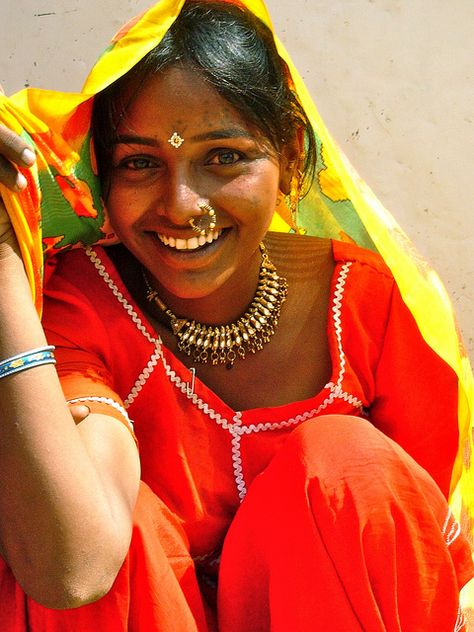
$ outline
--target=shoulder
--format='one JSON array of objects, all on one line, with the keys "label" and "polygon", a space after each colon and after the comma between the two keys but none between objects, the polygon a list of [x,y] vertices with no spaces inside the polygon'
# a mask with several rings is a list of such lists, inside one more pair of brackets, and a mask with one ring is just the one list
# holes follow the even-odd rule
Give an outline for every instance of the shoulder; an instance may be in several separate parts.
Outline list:
[{"label": "shoulder", "polygon": [[366,268],[367,273],[370,270],[386,277],[391,280],[393,280],[392,274],[389,268],[382,258],[378,253],[360,247],[353,243],[332,240],[332,248],[334,260],[337,263],[343,264],[347,263],[356,264],[356,267],[361,269]]},{"label": "shoulder", "polygon": [[347,315],[352,314],[355,323],[366,332],[372,331],[376,338],[382,338],[389,316],[393,301],[393,297],[397,290],[396,282],[389,268],[380,255],[351,243],[332,241],[333,256],[335,264],[335,270],[333,280],[333,295],[335,303],[343,296],[343,309]]},{"label": "shoulder", "polygon": [[46,284],[43,318],[43,324],[49,343],[55,345],[59,368],[63,377],[67,371],[89,374],[91,367],[95,367],[95,375],[100,373],[101,381],[113,384],[113,389],[124,400],[131,391],[136,379],[143,371],[155,346],[151,331],[145,324],[145,317],[129,293],[105,248],[95,247],[92,251],[78,250],[61,253],[51,265],[53,269]]},{"label": "shoulder", "polygon": [[[77,287],[87,288],[87,284],[85,280],[89,281],[95,278],[101,278],[98,274],[98,267],[106,268],[114,275],[114,267],[106,253],[105,249],[101,247],[96,247],[92,250],[79,248],[60,253],[54,256],[45,263],[45,294],[62,283],[70,282]],[[94,265],[94,259],[97,259],[98,264]]]},{"label": "shoulder", "polygon": [[265,241],[271,248],[273,252],[280,254],[280,252],[290,255],[303,255],[318,254],[322,252],[331,252],[335,263],[346,262],[354,262],[370,266],[375,270],[391,277],[391,273],[388,267],[384,262],[381,256],[375,252],[361,247],[354,243],[328,239],[315,236],[301,235],[290,233],[268,232]]},{"label": "shoulder", "polygon": [[303,272],[307,278],[318,279],[322,272],[334,268],[331,240],[323,238],[286,233],[268,232],[264,240],[267,246],[272,260],[280,273],[290,278],[295,274],[299,277]]},{"label": "shoulder", "polygon": [[335,272],[333,282],[335,296],[338,291],[344,288],[346,307],[365,315],[364,317],[371,321],[375,318],[383,322],[387,319],[396,286],[391,270],[378,253],[360,247],[355,244],[332,240],[332,246],[333,256],[335,264]]},{"label": "shoulder", "polygon": [[52,303],[62,304],[87,305],[94,306],[95,311],[107,310],[119,305],[117,297],[125,295],[129,300],[129,295],[115,266],[107,253],[107,249],[99,247],[92,249],[76,249],[59,254],[47,262],[45,268],[45,284],[44,288],[45,304],[45,312]]},{"label": "shoulder", "polygon": [[383,285],[391,286],[394,282],[392,273],[379,254],[360,247],[353,243],[331,240],[312,236],[283,233],[267,233],[266,242],[279,269],[292,268],[305,269],[317,277],[323,268],[327,270],[329,265],[338,272],[342,267],[351,268],[351,277],[356,277],[360,281],[374,282],[377,277]]},{"label": "shoulder", "polygon": [[97,247],[90,251],[79,249],[59,254],[47,263],[48,270],[45,283],[43,325],[50,335],[57,334],[66,339],[78,341],[87,346],[94,346],[98,340],[108,340],[107,334],[110,322],[125,327],[128,321],[119,299],[132,301],[105,249]]}]

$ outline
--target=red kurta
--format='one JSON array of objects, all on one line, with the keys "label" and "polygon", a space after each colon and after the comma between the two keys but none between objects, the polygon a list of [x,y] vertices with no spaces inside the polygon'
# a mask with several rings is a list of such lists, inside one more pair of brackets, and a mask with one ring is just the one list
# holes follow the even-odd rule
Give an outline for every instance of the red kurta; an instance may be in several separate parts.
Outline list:
[{"label": "red kurta", "polygon": [[[44,323],[50,343],[57,346],[58,369],[68,399],[85,398],[94,410],[90,397],[117,402],[111,412],[124,421],[120,406],[133,422],[140,453],[143,482],[136,513],[136,526],[130,553],[112,591],[100,602],[75,611],[54,613],[29,602],[29,616],[38,630],[86,630],[88,624],[103,630],[204,630],[218,627],[222,632],[338,630],[455,630],[458,589],[472,574],[470,553],[436,485],[405,451],[432,476],[446,496],[457,446],[457,377],[425,344],[384,263],[375,255],[351,245],[333,242],[335,266],[327,326],[332,364],[331,381],[313,398],[277,407],[234,411],[197,378],[191,393],[191,372],[164,347],[120,279],[105,250],[98,248],[88,254],[81,250],[62,255],[47,290]],[[2,629],[20,631],[24,608],[20,589],[12,584],[5,569],[4,590],[15,590],[20,604]],[[218,620],[213,601],[219,566]]]}]

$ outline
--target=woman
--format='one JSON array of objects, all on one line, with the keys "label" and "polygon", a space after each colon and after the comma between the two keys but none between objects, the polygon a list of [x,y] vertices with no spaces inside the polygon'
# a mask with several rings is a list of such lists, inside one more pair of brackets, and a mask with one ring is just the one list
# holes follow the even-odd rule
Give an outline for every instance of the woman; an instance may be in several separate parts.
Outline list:
[{"label": "woman", "polygon": [[[194,2],[159,4],[121,37],[154,23],[164,36],[146,35],[147,55],[112,77],[94,99],[92,125],[98,169],[109,216],[120,245],[67,252],[49,261],[42,332],[15,240],[6,220],[1,245],[1,357],[2,479],[0,535],[6,565],[2,567],[2,629],[223,630],[451,630],[464,625],[457,606],[459,590],[473,575],[470,551],[447,504],[460,440],[457,423],[458,384],[454,372],[425,342],[385,263],[378,255],[350,243],[305,235],[268,233],[275,209],[291,223],[290,213],[306,190],[310,201],[325,175],[317,160],[325,156],[268,29],[240,4]],[[59,162],[50,170],[65,199],[92,214],[88,198],[77,185],[72,194]],[[83,98],[62,128],[67,142],[79,135],[70,122],[82,123],[82,140],[87,137],[91,101]],[[75,428],[60,389],[70,403],[85,402],[90,412]],[[70,245],[65,235],[47,236],[51,244]],[[58,140],[44,134],[41,138],[58,148]],[[361,222],[354,228],[370,244]],[[97,73],[87,85],[96,92]],[[56,360],[61,386],[51,365]],[[43,192],[49,185],[38,176]]]}]

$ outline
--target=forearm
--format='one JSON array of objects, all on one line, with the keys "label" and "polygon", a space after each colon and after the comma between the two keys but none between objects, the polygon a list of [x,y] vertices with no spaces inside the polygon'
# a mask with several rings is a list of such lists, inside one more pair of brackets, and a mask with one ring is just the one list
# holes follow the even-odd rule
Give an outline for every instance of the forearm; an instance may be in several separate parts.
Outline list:
[{"label": "forearm", "polygon": [[[4,555],[25,590],[46,605],[66,607],[100,595],[106,588],[125,553],[130,535],[130,510],[134,499],[123,499],[108,479],[106,484],[79,433],[67,408],[54,367],[46,364],[0,379],[0,540]],[[14,246],[0,244],[0,360],[48,344],[33,305],[28,284],[19,255]],[[64,602],[58,592],[64,589]],[[47,585],[42,585],[42,577],[47,579]]]}]

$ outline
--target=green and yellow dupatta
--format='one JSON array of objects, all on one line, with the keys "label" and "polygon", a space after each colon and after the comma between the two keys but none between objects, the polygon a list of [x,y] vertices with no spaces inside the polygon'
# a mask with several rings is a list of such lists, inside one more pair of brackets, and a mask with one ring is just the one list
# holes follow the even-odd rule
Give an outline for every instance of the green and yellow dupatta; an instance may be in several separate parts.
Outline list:
[{"label": "green and yellow dupatta", "polygon": [[[185,0],[161,0],[119,32],[93,68],[81,93],[76,94],[26,89],[9,98],[0,97],[0,121],[29,140],[37,154],[37,165],[23,171],[30,185],[24,193],[12,193],[0,184],[0,189],[18,237],[37,309],[41,313],[42,271],[44,258],[61,249],[115,239],[102,204],[91,144],[90,120],[93,95],[125,73],[159,42],[180,11]],[[413,314],[425,340],[455,371],[459,380],[459,450],[452,476],[450,501],[454,512],[468,533],[474,538],[474,515],[473,410],[474,394],[473,379],[467,355],[461,343],[449,298],[437,275],[417,253],[407,237],[390,214],[356,173],[332,140],[302,80],[281,43],[277,41],[281,57],[286,61],[301,101],[313,124],[318,140],[319,155],[316,176],[310,191],[300,205],[299,224],[312,234],[339,239],[348,239],[378,252],[392,270],[405,302]],[[262,0],[239,0],[247,7],[271,27],[270,18]],[[272,230],[290,230],[287,218],[275,215]]]}]

